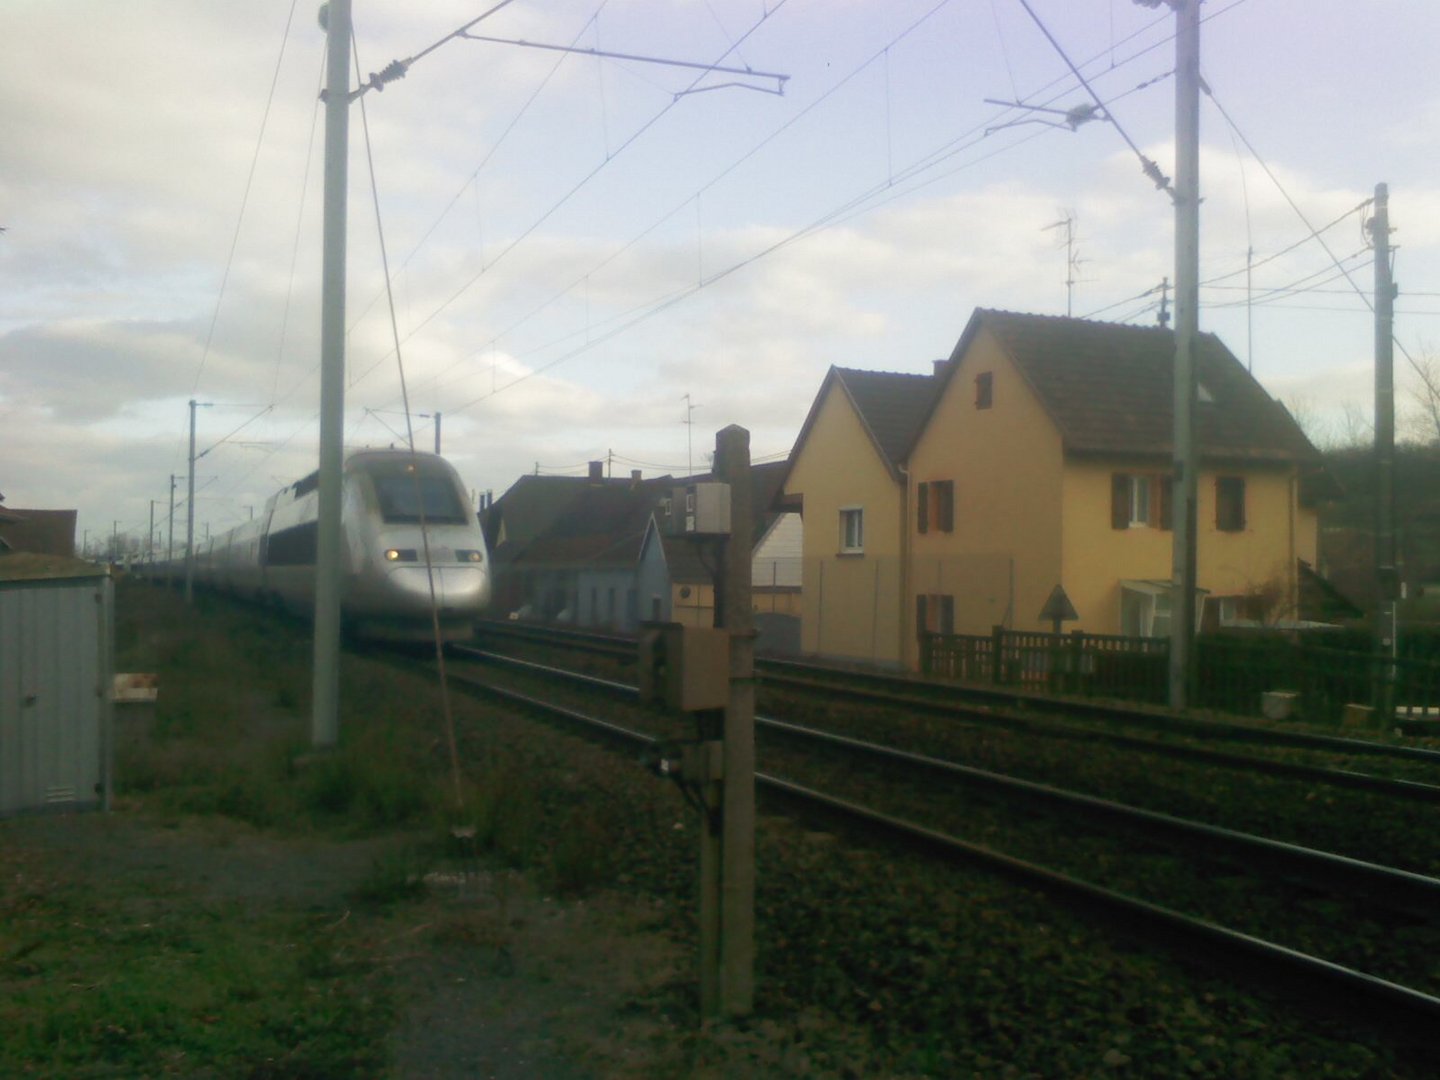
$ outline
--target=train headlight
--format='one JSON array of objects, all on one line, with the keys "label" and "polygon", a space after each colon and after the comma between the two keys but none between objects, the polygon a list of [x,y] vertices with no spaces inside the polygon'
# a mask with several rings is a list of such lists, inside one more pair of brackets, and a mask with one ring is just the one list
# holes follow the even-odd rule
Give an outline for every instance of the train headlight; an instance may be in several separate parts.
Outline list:
[{"label": "train headlight", "polygon": [[407,561],[412,562],[417,560],[417,552],[413,549],[392,549],[385,550],[384,557],[387,562]]},{"label": "train headlight", "polygon": [[464,562],[477,563],[483,561],[484,556],[482,551],[473,549],[460,549],[455,552],[457,560]]}]

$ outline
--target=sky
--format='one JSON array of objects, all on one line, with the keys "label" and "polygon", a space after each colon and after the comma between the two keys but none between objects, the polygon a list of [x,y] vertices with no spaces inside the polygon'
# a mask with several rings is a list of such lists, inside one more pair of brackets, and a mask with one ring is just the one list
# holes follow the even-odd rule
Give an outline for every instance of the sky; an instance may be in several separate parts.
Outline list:
[{"label": "sky", "polygon": [[[747,427],[755,461],[787,455],[829,366],[920,372],[950,353],[975,307],[1154,324],[1162,279],[1174,277],[1172,202],[1143,173],[1134,147],[1174,175],[1174,14],[1129,0],[975,0],[511,0],[468,31],[503,42],[449,36],[498,2],[354,0],[355,48],[364,75],[407,60],[406,75],[350,105],[345,446],[405,445],[433,448],[438,413],[442,448],[473,492],[501,494],[523,473],[580,475],[596,459],[614,476],[703,471],[719,428]],[[190,406],[196,400],[196,538],[225,531],[262,509],[270,494],[315,468],[318,450],[324,39],[313,0],[5,0],[0,7],[0,484],[8,508],[78,509],[80,540],[167,538],[173,480],[176,542],[183,543]],[[1397,407],[1404,432],[1418,433],[1410,362],[1440,351],[1440,82],[1433,73],[1440,7],[1429,0],[1207,0],[1201,46],[1201,329],[1215,332],[1322,442],[1367,437],[1373,405],[1373,260],[1364,229],[1377,183],[1388,184],[1395,254]],[[1110,117],[1067,126],[1065,112],[1094,101],[1065,59],[1078,67]]]}]

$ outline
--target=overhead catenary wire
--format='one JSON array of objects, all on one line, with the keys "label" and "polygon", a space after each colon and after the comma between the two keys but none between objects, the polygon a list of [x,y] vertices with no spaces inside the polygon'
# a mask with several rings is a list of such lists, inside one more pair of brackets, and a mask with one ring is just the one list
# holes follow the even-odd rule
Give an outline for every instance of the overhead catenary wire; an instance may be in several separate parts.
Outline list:
[{"label": "overhead catenary wire", "polygon": [[[574,282],[557,292],[502,330],[477,350],[476,356],[489,351],[504,337],[566,295],[578,285],[670,219],[781,134],[799,122],[855,77],[882,58],[888,49],[892,48],[949,4],[950,0],[942,0],[922,14],[798,113],[709,180],[700,188],[626,243],[576,278]],[[914,162],[898,174],[866,190],[790,236],[780,245],[767,249],[767,253],[837,222],[844,221],[955,173],[959,168],[894,193],[889,198],[877,199],[888,190],[907,182],[916,174],[982,141],[984,137],[974,138],[985,125],[982,121],[938,151],[933,151]],[[628,326],[656,314],[698,290],[683,287],[678,291],[656,299],[647,305],[640,305],[616,317]],[[1039,131],[977,158],[960,167],[966,168],[995,156],[1011,146],[1029,141],[1046,132]],[[1169,72],[1143,82],[1118,96],[1123,97],[1169,76]],[[730,267],[698,283],[703,287],[729,275],[737,267]],[[1125,58],[1118,67],[1134,61],[1158,46],[1152,44]],[[1157,19],[1146,27],[1131,33],[1122,43],[1127,43],[1164,20]],[[524,376],[493,390],[488,397],[522,381],[529,376]],[[1237,1],[1208,17],[1214,18],[1240,5],[1244,0]],[[1057,77],[1036,93],[1041,93],[1063,81]],[[466,361],[458,361],[438,374],[437,378]],[[636,319],[630,318],[653,305],[654,309]],[[585,350],[579,349],[566,354],[562,359],[567,359]],[[575,334],[563,335],[559,341],[569,340]],[[609,340],[616,335],[612,333],[599,340]],[[541,370],[554,366],[553,361]],[[1096,58],[1090,58],[1084,63],[1089,64]],[[961,142],[968,137],[970,142]]]},{"label": "overhead catenary wire", "polygon": [[[495,386],[490,393],[469,403],[461,408],[467,408],[512,386],[517,385],[540,371],[546,370],[565,360],[569,359],[582,352],[587,348],[608,340],[632,326],[669,308],[669,307],[697,291],[697,289],[687,288],[659,299],[654,302],[653,306],[648,307],[644,310],[640,307],[632,308],[630,313],[633,317],[624,319],[619,328],[615,331],[605,335],[601,338],[589,341],[583,346],[578,349],[574,349],[562,356],[544,365],[529,373],[507,383],[503,386]],[[870,189],[872,190],[855,199],[833,212],[828,221],[822,219],[801,230],[787,238],[782,244],[773,246],[760,254],[767,254],[777,249],[784,244],[800,238],[814,231],[841,218],[842,215],[848,213],[852,216],[858,213],[865,212],[862,207],[866,199],[874,199],[876,189]],[[1149,45],[1128,57],[1121,63],[1128,63],[1146,54],[1159,46],[1168,40],[1173,40],[1173,34],[1157,43]],[[556,294],[542,304],[524,317],[520,322],[522,322],[536,314],[557,300],[562,296],[567,294],[574,285]],[[933,14],[948,3],[948,0],[942,0],[942,2],[926,12],[909,27],[903,33],[908,33],[921,23],[927,19]],[[867,66],[884,53],[884,47],[871,56],[872,57],[853,71],[846,78],[841,80],[837,87],[847,81],[860,71],[865,69]],[[1234,0],[1234,2],[1221,9],[1206,16],[1205,21],[1218,17],[1225,14],[1244,3],[1246,0]],[[656,228],[671,216],[685,206],[689,204],[690,199],[687,199],[668,215],[664,216],[641,234],[641,237]],[[1145,27],[1138,30],[1127,36],[1120,44],[1127,43],[1142,34],[1148,29],[1163,22],[1163,19],[1156,19]],[[731,267],[717,276],[714,276],[700,283],[701,287],[714,282],[726,276],[739,267]],[[1167,77],[1170,73],[1168,72],[1147,81],[1125,93],[1133,92],[1144,87],[1152,84],[1162,78]],[[499,339],[498,335],[490,340],[480,351],[483,352],[493,348]],[[799,117],[794,117],[779,129],[784,130],[799,119]],[[590,274],[594,272],[593,268],[589,271],[576,280],[586,280]],[[820,103],[817,101],[802,111],[802,115]],[[1053,86],[1060,82],[1060,78],[1052,81],[1046,86]],[[747,153],[746,157],[750,156],[758,150],[758,146]],[[624,247],[629,247],[639,240],[639,236],[628,244]],[[881,184],[878,188],[883,191],[890,184]],[[993,154],[982,156],[981,160],[995,155]],[[766,141],[776,136],[777,132],[769,136]],[[513,329],[516,324],[513,324],[506,332]],[[979,129],[979,125],[971,131],[971,133]],[[832,87],[832,91],[821,97],[828,97],[829,93],[834,91]],[[1094,59],[1085,61],[1088,65]],[[729,168],[733,169],[736,165],[733,165]],[[567,338],[575,335],[566,335]],[[768,14],[774,14],[773,10]],[[1112,65],[1112,69],[1118,65]],[[1029,141],[1028,137],[1027,139],[1021,141]],[[1039,92],[1044,92],[1044,88]],[[747,263],[755,260],[751,259]],[[611,258],[616,257],[612,254]],[[894,44],[893,40],[890,44]],[[702,188],[702,192],[706,189]],[[1032,135],[1031,138],[1036,137]]]},{"label": "overhead catenary wire", "polygon": [[[493,159],[565,62],[565,55],[561,55],[492,143],[482,159],[459,189],[428,227],[396,269],[402,273],[439,227],[446,217]],[[571,44],[577,42],[608,5],[609,0],[603,0],[572,40]],[[363,319],[384,294],[383,286],[352,321],[351,330]]]},{"label": "overhead catenary wire", "polygon": [[[464,808],[464,797],[454,719],[450,700],[444,647],[439,618],[439,604],[425,503],[419,472],[416,468],[411,475],[416,488],[416,500],[429,596],[433,641],[435,649],[443,723],[451,770],[452,792],[457,810]],[[416,454],[406,380],[393,299],[379,195],[366,106],[362,96],[359,101],[381,267],[387,286],[387,300],[393,337],[397,371],[404,404],[408,448],[412,458]],[[361,70],[357,43],[352,35],[351,44],[357,70]]]},{"label": "overhead catenary wire", "polygon": [[298,0],[292,0],[289,10],[270,84],[246,179],[226,261],[198,367],[190,391],[196,393],[207,364],[221,308],[234,262],[246,209],[248,204],[280,75],[281,69]]},{"label": "overhead catenary wire", "polygon": [[1104,102],[1034,10],[1028,0],[1018,0],[1023,7],[1079,82],[1090,95],[1102,113],[1102,117],[1112,125],[1141,163],[1142,172],[1155,183],[1156,187],[1166,191],[1174,198],[1175,194],[1168,178],[1162,174],[1157,164],[1142,152],[1120,123],[1106,107]]},{"label": "overhead catenary wire", "polygon": [[[1339,261],[1295,201],[1228,112],[1215,96],[1211,87],[1202,80],[1202,89],[1230,128],[1250,152],[1292,209],[1336,266],[1340,267]],[[1368,309],[1373,313],[1374,304],[1369,294],[1356,281],[1348,270],[1341,268],[1343,276]],[[1418,363],[1397,336],[1392,333],[1391,340],[1400,351],[1412,368],[1418,370]]]},{"label": "overhead catenary wire", "polygon": [[[527,239],[576,195],[674,108],[682,96],[683,91],[634,131],[612,152],[588,172],[476,273],[469,278],[445,300],[408,331],[402,340],[410,339],[448,308]],[[730,45],[711,65],[717,64],[736,49],[790,1],[781,0],[769,9],[735,42]],[[388,354],[379,360],[356,379],[357,383],[387,358]],[[690,84],[692,89],[706,76],[703,72]]]}]

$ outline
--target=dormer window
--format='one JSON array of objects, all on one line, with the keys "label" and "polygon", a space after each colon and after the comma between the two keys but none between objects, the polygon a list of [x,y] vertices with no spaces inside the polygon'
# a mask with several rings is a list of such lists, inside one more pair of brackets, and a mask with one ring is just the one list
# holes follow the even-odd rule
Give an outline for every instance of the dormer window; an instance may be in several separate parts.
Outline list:
[{"label": "dormer window", "polygon": [[993,372],[983,372],[975,376],[975,406],[977,410],[991,408],[993,403]]}]

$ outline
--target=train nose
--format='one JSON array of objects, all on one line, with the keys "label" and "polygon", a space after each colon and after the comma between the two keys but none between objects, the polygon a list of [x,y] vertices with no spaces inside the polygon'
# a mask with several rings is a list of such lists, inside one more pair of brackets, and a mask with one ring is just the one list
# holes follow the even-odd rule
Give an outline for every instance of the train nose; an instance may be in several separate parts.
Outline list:
[{"label": "train nose", "polygon": [[484,605],[488,597],[488,573],[482,566],[460,566],[434,567],[429,574],[423,566],[393,568],[389,575],[392,587],[404,604],[418,614],[428,612],[431,601],[431,583],[433,579],[435,602],[442,612],[473,612]]}]

